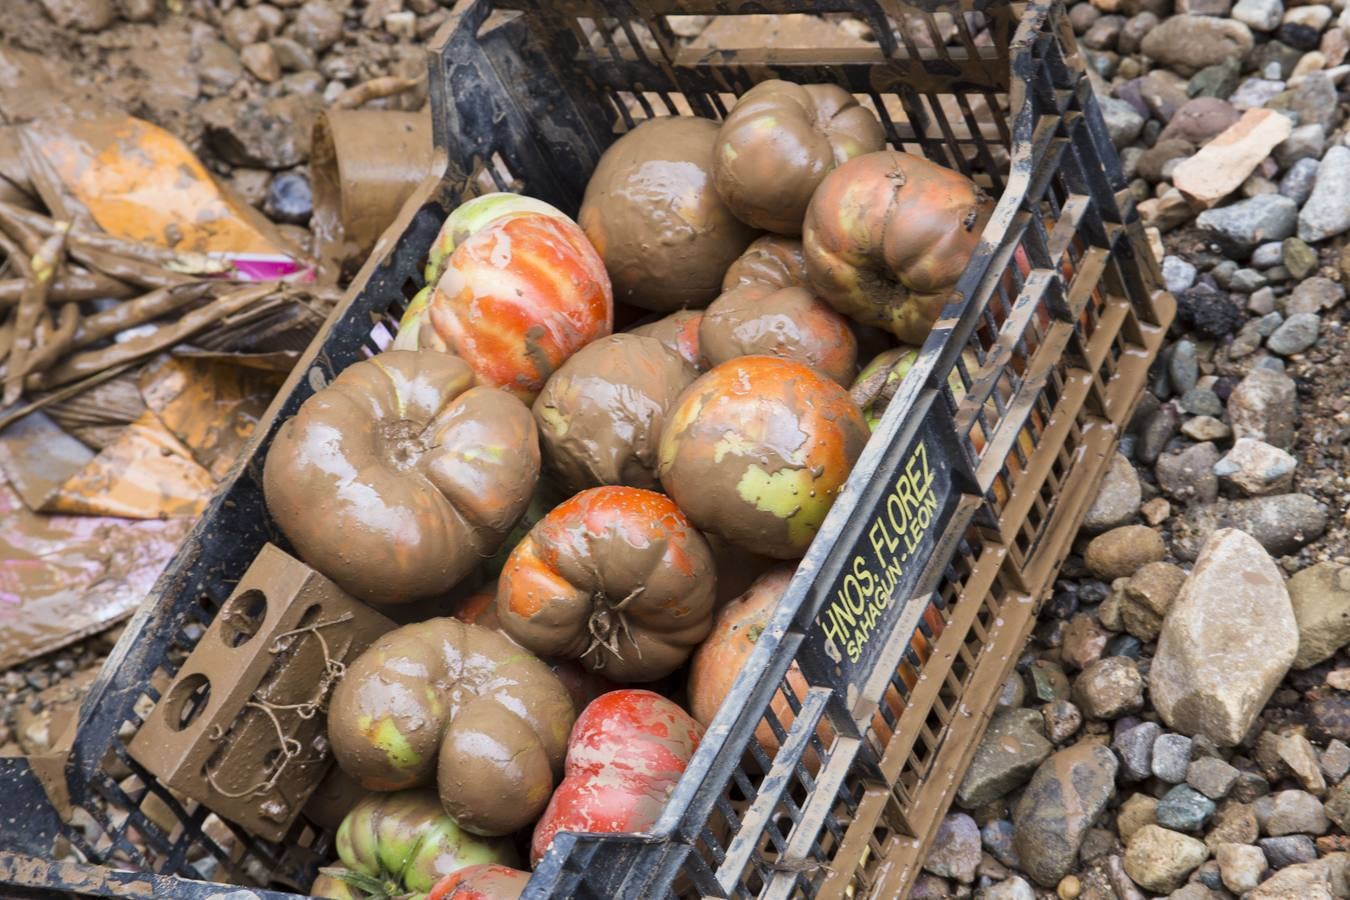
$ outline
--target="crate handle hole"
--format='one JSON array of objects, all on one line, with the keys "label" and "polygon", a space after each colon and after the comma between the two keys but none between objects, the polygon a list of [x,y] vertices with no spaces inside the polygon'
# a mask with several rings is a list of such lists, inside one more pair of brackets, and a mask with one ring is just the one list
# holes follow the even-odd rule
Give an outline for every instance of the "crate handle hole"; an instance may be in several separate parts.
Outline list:
[{"label": "crate handle hole", "polygon": [[257,589],[249,589],[229,599],[220,613],[221,628],[220,633],[221,640],[227,647],[238,648],[249,642],[260,629],[267,613],[267,599],[265,594]]},{"label": "crate handle hole", "polygon": [[165,700],[166,708],[165,719],[170,728],[175,731],[182,731],[194,722],[205,709],[209,702],[210,694],[210,683],[208,678],[200,673],[192,673],[182,679],[171,688]]}]

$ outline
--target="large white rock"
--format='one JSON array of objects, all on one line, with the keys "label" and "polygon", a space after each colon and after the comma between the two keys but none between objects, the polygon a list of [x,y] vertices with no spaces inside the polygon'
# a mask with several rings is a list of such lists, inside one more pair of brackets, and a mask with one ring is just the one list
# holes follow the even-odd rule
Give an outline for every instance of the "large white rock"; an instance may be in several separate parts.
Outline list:
[{"label": "large white rock", "polygon": [[1201,548],[1192,572],[1164,620],[1150,674],[1150,691],[1156,710],[1172,729],[1190,735],[1203,734],[1220,745],[1231,746],[1240,742],[1295,659],[1299,645],[1299,631],[1284,581],[1269,555],[1253,537],[1234,529],[1216,530]]}]

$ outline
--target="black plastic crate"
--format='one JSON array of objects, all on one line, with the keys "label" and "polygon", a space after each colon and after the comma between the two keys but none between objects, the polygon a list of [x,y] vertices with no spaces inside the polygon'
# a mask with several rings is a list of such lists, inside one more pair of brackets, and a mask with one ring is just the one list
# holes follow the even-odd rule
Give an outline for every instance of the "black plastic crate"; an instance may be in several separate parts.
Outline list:
[{"label": "black plastic crate", "polygon": [[[407,301],[421,286],[425,254],[449,209],[487,188],[518,189],[575,213],[594,162],[618,134],[651,115],[722,116],[740,93],[764,78],[839,83],[877,111],[891,143],[967,174],[999,200],[976,253],[657,825],[646,835],[561,835],[530,881],[528,897],[650,897],[680,891],[714,896],[901,895],[911,884],[1022,645],[1139,395],[1175,310],[1135,216],[1062,6],[1038,3],[905,6],[893,0],[558,0],[460,0],[429,53],[438,162],[446,171],[411,198],[284,387],[241,460],[123,635],[85,701],[64,777],[39,766],[49,790],[67,792],[76,817],[61,823],[29,761],[1,758],[0,883],[17,896],[50,896],[69,891],[111,896],[218,896],[229,888],[188,877],[302,891],[330,854],[331,834],[302,818],[280,846],[258,841],[191,802],[180,803],[128,755],[126,742],[264,541],[287,545],[265,514],[261,465],[275,428],[339,370],[387,346]],[[703,50],[679,45],[668,15],[788,14],[849,12],[869,24],[878,47]],[[883,602],[860,600],[856,565],[889,586]],[[58,838],[69,841],[90,865],[44,863]],[[751,737],[766,720],[781,746],[771,760]],[[903,547],[874,541],[878,520],[907,536]],[[795,659],[811,687],[799,693],[784,678]],[[785,699],[795,718],[787,727],[769,709],[776,696]],[[827,634],[856,639],[856,655],[831,645]]]}]

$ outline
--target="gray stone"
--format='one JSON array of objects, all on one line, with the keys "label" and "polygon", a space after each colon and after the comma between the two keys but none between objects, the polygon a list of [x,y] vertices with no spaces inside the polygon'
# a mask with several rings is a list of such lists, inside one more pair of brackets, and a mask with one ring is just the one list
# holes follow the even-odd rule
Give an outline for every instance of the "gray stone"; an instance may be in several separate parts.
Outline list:
[{"label": "gray stone", "polygon": [[1335,82],[1325,71],[1313,71],[1307,73],[1280,95],[1265,105],[1269,108],[1297,113],[1299,126],[1316,123],[1321,125],[1328,134],[1336,125],[1337,97]]},{"label": "gray stone", "polygon": [[1293,200],[1301,206],[1308,199],[1312,192],[1319,164],[1318,160],[1304,159],[1294,163],[1280,181],[1279,193]]},{"label": "gray stone", "polygon": [[1345,288],[1340,284],[1322,276],[1313,276],[1305,279],[1295,287],[1286,302],[1286,311],[1291,314],[1306,313],[1319,313],[1335,308],[1345,297]]},{"label": "gray stone", "polygon": [[1250,260],[1252,265],[1260,269],[1265,269],[1282,264],[1282,242],[1268,242],[1257,247],[1252,253]]},{"label": "gray stone", "polygon": [[1237,438],[1250,437],[1287,450],[1293,446],[1297,416],[1297,396],[1294,381],[1284,374],[1257,368],[1247,375],[1233,390],[1228,400],[1229,422]]},{"label": "gray stone", "polygon": [[255,98],[241,102],[229,97],[221,97],[200,106],[200,113],[206,127],[205,135],[214,150],[224,160],[234,165],[280,169],[289,168],[307,160],[309,155],[311,124],[318,110],[318,98],[295,95],[288,95],[269,99]]},{"label": "gray stone", "polygon": [[300,8],[296,15],[292,28],[292,37],[318,54],[326,51],[342,37],[343,25],[341,13],[325,0],[308,0]]},{"label": "gray stone", "polygon": [[1301,159],[1320,159],[1324,151],[1326,143],[1326,132],[1318,121],[1295,128],[1285,140],[1275,148],[1273,155],[1281,167],[1286,169]]},{"label": "gray stone", "polygon": [[1174,344],[1168,362],[1168,370],[1173,392],[1178,395],[1183,395],[1195,387],[1199,377],[1198,362],[1195,344],[1191,341],[1183,339]]},{"label": "gray stone", "polygon": [[1243,437],[1237,439],[1227,454],[1215,464],[1214,471],[1223,485],[1232,487],[1249,496],[1261,496],[1286,492],[1292,489],[1293,478],[1297,463],[1296,459],[1285,451],[1264,442],[1251,438]]},{"label": "gray stone", "polygon": [[287,72],[304,72],[314,70],[318,64],[317,58],[312,50],[290,37],[277,37],[270,42],[276,55],[277,60],[283,70]]},{"label": "gray stone", "polygon": [[1138,52],[1144,36],[1156,27],[1159,21],[1159,16],[1149,11],[1143,11],[1128,19],[1121,30],[1117,43],[1117,50],[1123,54],[1134,54]]},{"label": "gray stone", "polygon": [[1153,774],[1162,781],[1171,784],[1178,784],[1185,781],[1187,769],[1191,758],[1191,739],[1183,735],[1163,732],[1155,741],[1153,749],[1151,766]]},{"label": "gray stone", "polygon": [[1350,568],[1331,562],[1321,562],[1296,573],[1289,581],[1287,586],[1299,634],[1298,652],[1292,665],[1296,669],[1307,669],[1330,658],[1342,647],[1350,642]]},{"label": "gray stone", "polygon": [[1129,878],[1143,888],[1154,893],[1166,894],[1179,888],[1185,881],[1187,876],[1209,857],[1208,848],[1199,840],[1157,825],[1145,825],[1132,835],[1124,857],[1124,869]]},{"label": "gray stone", "polygon": [[[1178,401],[1183,411],[1191,415],[1219,417],[1224,413],[1224,406],[1212,389],[1194,387],[1185,393]],[[1201,437],[1202,441],[1207,439]]]},{"label": "gray stone", "polygon": [[1027,669],[1032,683],[1032,695],[1041,702],[1048,703],[1067,698],[1070,692],[1070,686],[1068,678],[1061,667],[1048,660],[1038,659]]},{"label": "gray stone", "polygon": [[1265,194],[1222,207],[1206,210],[1197,217],[1196,222],[1201,229],[1209,232],[1236,252],[1245,254],[1262,242],[1283,239],[1293,234],[1299,214],[1297,205],[1291,200],[1278,194]]},{"label": "gray stone", "polygon": [[1268,281],[1265,275],[1253,268],[1243,268],[1235,272],[1230,283],[1230,289],[1239,293],[1249,294],[1267,285]]},{"label": "gray stone", "polygon": [[1209,97],[1196,97],[1188,101],[1174,112],[1167,125],[1159,134],[1158,142],[1176,139],[1184,140],[1197,147],[1202,146],[1237,122],[1241,114],[1230,101]]},{"label": "gray stone", "polygon": [[1098,101],[1107,129],[1115,146],[1119,148],[1129,145],[1137,138],[1144,124],[1145,120],[1133,106],[1127,102],[1113,97],[1101,97]]},{"label": "gray stone", "polygon": [[1280,869],[1287,866],[1314,861],[1317,857],[1317,850],[1313,839],[1305,834],[1263,838],[1258,842],[1271,868]]},{"label": "gray stone", "polygon": [[1331,789],[1324,805],[1324,813],[1343,831],[1350,831],[1350,777],[1342,780]]},{"label": "gray stone", "polygon": [[1317,835],[1325,833],[1330,824],[1321,801],[1310,793],[1300,790],[1285,790],[1257,798],[1253,806],[1262,833],[1268,836],[1278,836],[1297,833]]},{"label": "gray stone", "polygon": [[1024,879],[1018,876],[1013,876],[1003,881],[985,888],[978,894],[979,900],[1035,900],[1035,892],[1029,883]]},{"label": "gray stone", "polygon": [[1244,110],[1264,107],[1268,102],[1285,90],[1286,84],[1283,80],[1252,77],[1243,81],[1232,94],[1229,99],[1235,108]]},{"label": "gray stone", "polygon": [[1256,331],[1262,337],[1268,337],[1276,331],[1284,322],[1284,318],[1282,314],[1277,311],[1266,314],[1253,323]]},{"label": "gray stone", "polygon": [[1244,900],[1332,900],[1330,880],[1330,867],[1326,859],[1313,862],[1290,866],[1281,870],[1244,896]]},{"label": "gray stone", "polygon": [[1266,857],[1260,848],[1236,843],[1226,843],[1219,846],[1215,853],[1222,877],[1224,886],[1235,893],[1240,894],[1250,891],[1258,885],[1267,865]]},{"label": "gray stone", "polygon": [[1247,310],[1257,315],[1267,314],[1275,309],[1275,295],[1272,288],[1267,287],[1254,292],[1248,299]]},{"label": "gray stone", "polygon": [[1186,781],[1193,788],[1213,800],[1223,799],[1231,790],[1239,775],[1239,771],[1232,765],[1218,757],[1205,756],[1191,761],[1187,768]]},{"label": "gray stone", "polygon": [[1014,829],[1011,821],[1004,819],[997,819],[988,823],[981,828],[981,839],[983,847],[1002,864],[1011,868],[1021,868],[1014,844]]},{"label": "gray stone", "polygon": [[1142,722],[1117,734],[1113,740],[1112,747],[1120,757],[1122,766],[1121,776],[1124,781],[1142,781],[1152,776],[1151,766],[1153,743],[1161,733],[1161,728],[1156,722]]},{"label": "gray stone", "polygon": [[1241,74],[1241,64],[1238,60],[1229,59],[1215,65],[1206,67],[1195,74],[1186,85],[1187,93],[1192,97],[1206,97],[1224,99],[1228,98],[1236,88]]},{"label": "gray stone", "polygon": [[1157,824],[1173,830],[1190,833],[1199,832],[1214,814],[1216,807],[1214,802],[1187,785],[1179,783],[1160,799],[1156,812]]},{"label": "gray stone", "polygon": [[1142,491],[1135,468],[1123,455],[1115,453],[1104,476],[1096,496],[1084,517],[1083,528],[1091,533],[1101,532],[1129,523],[1137,514],[1142,501]]},{"label": "gray stone", "polygon": [[1313,190],[1298,217],[1298,236],[1310,244],[1342,233],[1350,228],[1350,147],[1338,145],[1327,151],[1319,166]]},{"label": "gray stone", "polygon": [[1201,734],[1220,745],[1229,746],[1240,743],[1291,664],[1297,649],[1297,630],[1280,573],[1262,547],[1250,536],[1232,528],[1216,529],[1201,550],[1192,571],[1165,620],[1150,671],[1150,692],[1155,708],[1168,725],[1188,736]]},{"label": "gray stone", "polygon": [[1260,773],[1251,771],[1241,771],[1230,794],[1232,798],[1245,803],[1249,803],[1270,792],[1270,785]]},{"label": "gray stone", "polygon": [[1230,427],[1212,415],[1200,415],[1186,421],[1181,430],[1184,435],[1196,441],[1217,441],[1226,440],[1231,437],[1232,432]]},{"label": "gray stone", "polygon": [[1162,264],[1162,270],[1165,286],[1169,292],[1178,293],[1189,288],[1194,284],[1197,273],[1196,267],[1181,257],[1169,255],[1164,257]]},{"label": "gray stone", "polygon": [[1161,405],[1147,421],[1141,431],[1135,450],[1135,458],[1141,462],[1150,465],[1156,462],[1165,446],[1177,433],[1181,425],[1181,416],[1176,404],[1169,402]]},{"label": "gray stone", "polygon": [[1190,507],[1174,530],[1173,550],[1179,559],[1193,560],[1205,541],[1219,529],[1229,528],[1241,530],[1255,538],[1266,551],[1277,557],[1293,553],[1322,535],[1326,529],[1328,521],[1328,508],[1310,495],[1295,493],[1234,500],[1221,499],[1214,504]]},{"label": "gray stone", "polygon": [[1214,444],[1207,442],[1193,445],[1176,453],[1165,454],[1159,458],[1155,470],[1159,486],[1166,495],[1173,499],[1193,503],[1211,503],[1218,497],[1218,480],[1213,468],[1221,456]]},{"label": "gray stone", "polygon": [[940,824],[923,867],[927,871],[940,877],[951,878],[968,884],[974,881],[981,854],[981,839],[979,827],[969,815],[957,812],[948,814]]},{"label": "gray stone", "polygon": [[1282,0],[1238,0],[1231,9],[1232,18],[1245,24],[1254,31],[1269,32],[1274,30],[1280,25],[1283,12]]},{"label": "gray stone", "polygon": [[1083,671],[1075,681],[1073,689],[1073,700],[1087,718],[1110,720],[1137,711],[1143,707],[1143,681],[1133,660],[1123,657],[1109,657],[1097,661]]},{"label": "gray stone", "polygon": [[1125,21],[1124,17],[1116,15],[1107,15],[1099,18],[1082,37],[1081,42],[1086,47],[1099,50],[1114,50]]},{"label": "gray stone", "polygon": [[1230,58],[1242,58],[1252,49],[1254,42],[1250,29],[1244,23],[1223,19],[1183,15],[1169,17],[1142,39],[1141,48],[1143,54],[1185,75],[1193,74],[1198,70]]},{"label": "gray stone", "polygon": [[975,753],[957,792],[957,803],[965,809],[976,809],[1011,792],[1026,782],[1054,748],[1042,733],[1042,717],[1036,710],[1022,708],[1002,710],[993,717]]},{"label": "gray stone", "polygon": [[1339,740],[1331,740],[1321,754],[1319,762],[1325,778],[1332,783],[1340,781],[1350,770],[1350,746]]},{"label": "gray stone", "polygon": [[1168,122],[1189,100],[1187,83],[1185,79],[1165,69],[1154,69],[1139,79],[1140,95],[1148,107],[1153,117],[1162,122]]},{"label": "gray stone", "polygon": [[1320,327],[1320,318],[1314,313],[1296,313],[1288,318],[1267,340],[1267,348],[1283,357],[1300,353],[1316,343]]},{"label": "gray stone", "polygon": [[1025,682],[1019,674],[1014,672],[1003,683],[997,702],[997,706],[1003,708],[1017,708],[1023,705],[1026,695]]},{"label": "gray stone", "polygon": [[1117,760],[1110,750],[1099,745],[1081,743],[1057,752],[1042,763],[1016,805],[1013,815],[1016,848],[1024,871],[1038,884],[1051,889],[1073,868],[1078,851],[1086,833],[1114,795]]}]

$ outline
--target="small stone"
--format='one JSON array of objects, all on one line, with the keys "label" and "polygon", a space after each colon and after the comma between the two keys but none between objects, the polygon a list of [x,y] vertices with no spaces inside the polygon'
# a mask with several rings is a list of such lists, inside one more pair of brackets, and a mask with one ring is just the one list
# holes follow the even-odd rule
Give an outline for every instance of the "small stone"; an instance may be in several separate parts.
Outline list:
[{"label": "small stone", "polygon": [[1141,709],[1143,704],[1143,681],[1133,661],[1123,657],[1111,657],[1097,661],[1082,672],[1074,685],[1073,700],[1087,718],[1110,720]]},{"label": "small stone", "polygon": [[1170,503],[1165,498],[1157,497],[1144,503],[1140,509],[1141,515],[1148,524],[1152,526],[1160,525],[1170,517],[1171,513]]},{"label": "small stone", "polygon": [[1072,618],[1065,629],[1060,656],[1063,662],[1072,669],[1083,669],[1102,657],[1109,635],[1100,625],[1094,616],[1079,613]]},{"label": "small stone", "polygon": [[1321,754],[1319,762],[1325,778],[1330,782],[1339,782],[1350,770],[1350,746],[1339,740],[1332,740]]},{"label": "small stone", "polygon": [[1298,313],[1289,317],[1266,341],[1268,349],[1282,356],[1290,356],[1302,352],[1316,343],[1321,323],[1320,318],[1314,313]]},{"label": "small stone", "polygon": [[264,83],[272,83],[281,77],[281,67],[273,48],[268,43],[255,43],[245,46],[240,52],[240,60],[244,67],[257,78]]},{"label": "small stone", "polygon": [[1267,194],[1240,201],[1227,206],[1206,210],[1197,217],[1196,224],[1202,229],[1211,233],[1234,252],[1245,255],[1262,242],[1285,239],[1294,233],[1299,214],[1298,206],[1291,200],[1278,194]]},{"label": "small stone", "polygon": [[292,28],[292,37],[318,54],[326,51],[342,37],[343,26],[341,13],[325,0],[307,0],[298,10]]},{"label": "small stone", "polygon": [[239,6],[226,13],[221,20],[221,35],[228,44],[236,50],[265,39],[265,23],[255,9]]},{"label": "small stone", "polygon": [[1252,268],[1243,268],[1235,272],[1229,286],[1231,290],[1240,293],[1248,294],[1268,285],[1268,279],[1262,273]]},{"label": "small stone", "polygon": [[1332,900],[1329,877],[1329,865],[1324,859],[1313,862],[1288,867],[1278,872],[1245,896],[1245,900]]},{"label": "small stone", "polygon": [[1141,48],[1144,55],[1185,75],[1193,74],[1198,70],[1230,58],[1242,59],[1252,48],[1254,43],[1250,29],[1242,22],[1201,16],[1178,15],[1169,17],[1142,39]]},{"label": "small stone", "polygon": [[1306,159],[1295,162],[1281,180],[1279,186],[1279,193],[1291,199],[1300,206],[1307,201],[1312,192],[1319,164],[1317,160]]},{"label": "small stone", "polygon": [[227,90],[244,77],[244,71],[237,53],[224,42],[216,40],[205,40],[199,47],[194,67],[203,85],[209,89],[207,93]]},{"label": "small stone", "polygon": [[1284,317],[1278,312],[1273,312],[1265,315],[1253,323],[1248,323],[1253,325],[1257,334],[1263,337],[1268,337],[1276,331],[1284,321]]},{"label": "small stone", "polygon": [[1050,661],[1038,659],[1034,661],[1027,671],[1031,678],[1032,693],[1035,699],[1043,703],[1048,703],[1067,698],[1070,692],[1069,681],[1062,668]]},{"label": "small stone", "polygon": [[1124,859],[1125,873],[1136,883],[1150,892],[1166,894],[1179,888],[1189,874],[1208,858],[1208,850],[1202,842],[1184,834],[1155,825],[1146,825],[1135,832],[1128,844]]},{"label": "small stone", "polygon": [[1243,437],[1237,439],[1229,452],[1215,464],[1214,471],[1224,485],[1232,487],[1249,496],[1260,496],[1289,492],[1292,488],[1297,459],[1285,451],[1264,442],[1251,438]]},{"label": "small stone", "polygon": [[411,40],[416,37],[417,24],[415,14],[410,11],[398,11],[386,15],[383,20],[383,26],[385,31],[397,39]]},{"label": "small stone", "polygon": [[1146,227],[1156,228],[1162,231],[1170,230],[1191,220],[1194,213],[1185,197],[1174,188],[1170,188],[1160,197],[1139,202],[1136,207]]},{"label": "small stone", "polygon": [[1149,11],[1143,11],[1128,19],[1122,28],[1117,43],[1117,50],[1123,54],[1134,54],[1138,52],[1144,36],[1158,25],[1159,19],[1157,15]]},{"label": "small stone", "polygon": [[1213,800],[1223,799],[1229,792],[1238,778],[1239,771],[1234,767],[1218,757],[1202,757],[1191,761],[1187,768],[1186,781],[1191,787]]},{"label": "small stone", "polygon": [[1003,684],[997,702],[997,707],[1010,708],[1018,708],[1024,704],[1026,693],[1025,681],[1016,673],[1012,673]]},{"label": "small stone", "polygon": [[1186,85],[1186,92],[1191,97],[1199,97],[1227,99],[1236,89],[1241,73],[1241,65],[1237,60],[1227,59],[1215,65],[1206,67],[1195,74]]},{"label": "small stone", "polygon": [[1186,578],[1185,572],[1176,565],[1160,561],[1147,564],[1139,569],[1124,586],[1121,612],[1122,622],[1129,633],[1142,641],[1156,640],[1167,612],[1171,607]]},{"label": "small stone", "polygon": [[312,121],[318,109],[316,97],[287,95],[269,99],[255,98],[241,103],[228,97],[221,97],[202,105],[201,115],[206,127],[206,136],[212,147],[221,158],[233,165],[279,169],[288,168],[308,160]]},{"label": "small stone", "polygon": [[1329,149],[1320,163],[1312,193],[1298,216],[1298,235],[1302,240],[1312,243],[1343,233],[1350,228],[1350,147],[1338,145]]},{"label": "small stone", "polygon": [[1143,722],[1122,731],[1112,740],[1112,748],[1120,757],[1122,764],[1121,779],[1129,781],[1139,781],[1149,778],[1152,774],[1152,754],[1154,742],[1161,733],[1161,727],[1155,722]]},{"label": "small stone", "polygon": [[1115,453],[1103,477],[1096,496],[1084,517],[1083,528],[1092,533],[1108,530],[1126,524],[1133,519],[1139,509],[1142,495],[1138,477],[1133,466],[1123,455]]},{"label": "small stone", "polygon": [[[1195,441],[1220,441],[1228,439],[1233,434],[1230,427],[1212,415],[1200,415],[1186,421],[1181,428],[1181,433]],[[1145,520],[1154,526],[1167,517],[1164,515],[1162,519],[1155,521]],[[1168,502],[1155,497],[1163,503]],[[1212,392],[1206,392],[1212,396]],[[1170,504],[1168,509],[1170,513]]]},{"label": "small stone", "polygon": [[980,861],[981,845],[980,831],[974,820],[968,815],[958,812],[947,815],[940,824],[923,867],[927,871],[940,877],[951,878],[969,884],[975,880],[975,873]]},{"label": "small stone", "polygon": [[1206,144],[1192,157],[1181,164],[1173,173],[1173,184],[1187,196],[1207,207],[1212,206],[1239,187],[1242,183],[1272,151],[1290,138],[1292,126],[1287,118],[1272,110],[1250,109],[1236,122]]},{"label": "small stone", "polygon": [[308,222],[313,210],[313,201],[312,192],[308,179],[299,173],[291,172],[283,172],[272,178],[264,208],[266,213],[275,221],[299,224]]},{"label": "small stone", "polygon": [[1278,736],[1276,744],[1277,753],[1306,791],[1319,797],[1326,794],[1326,784],[1315,748],[1311,744],[1301,733],[1286,733]]},{"label": "small stone", "polygon": [[1154,69],[1139,79],[1139,93],[1154,118],[1162,122],[1169,122],[1176,112],[1187,103],[1190,97],[1186,80],[1175,74],[1164,69]]},{"label": "small stone", "polygon": [[1297,572],[1287,584],[1299,633],[1299,648],[1293,664],[1296,669],[1306,669],[1330,658],[1342,647],[1350,642],[1350,568],[1330,562],[1323,562]]},{"label": "small stone", "polygon": [[1054,744],[1062,744],[1078,732],[1083,720],[1082,714],[1076,705],[1066,700],[1059,700],[1042,707],[1042,714],[1047,735]]},{"label": "small stone", "polygon": [[1139,639],[1131,635],[1125,634],[1116,636],[1108,643],[1106,656],[1120,656],[1139,661],[1142,655],[1143,644]]},{"label": "small stone", "polygon": [[1125,21],[1124,17],[1116,15],[1106,15],[1097,19],[1082,37],[1081,42],[1086,47],[1099,50],[1110,50],[1114,49]]},{"label": "small stone", "polygon": [[1315,270],[1317,265],[1317,255],[1308,244],[1296,237],[1290,237],[1281,243],[1281,261],[1292,277],[1297,280],[1301,280],[1305,278]]},{"label": "small stone", "polygon": [[1286,85],[1283,80],[1253,77],[1243,81],[1229,98],[1235,109],[1245,110],[1260,109],[1286,89]]},{"label": "small stone", "polygon": [[1164,257],[1162,264],[1162,272],[1165,286],[1169,292],[1178,293],[1187,289],[1195,283],[1197,271],[1195,266],[1178,256],[1169,255]]},{"label": "small stone", "polygon": [[1219,528],[1234,528],[1250,534],[1272,555],[1281,556],[1293,553],[1322,535],[1328,524],[1328,508],[1307,494],[1293,493],[1233,500],[1221,500],[1208,506],[1192,507],[1174,530],[1173,550],[1179,559],[1193,560],[1203,542]]},{"label": "small stone", "polygon": [[1205,838],[1206,843],[1213,852],[1224,843],[1252,844],[1259,838],[1259,829],[1254,810],[1251,804],[1229,799],[1219,806],[1210,829]]},{"label": "small stone", "polygon": [[996,819],[981,827],[981,836],[982,846],[1000,863],[1010,868],[1020,868],[1020,862],[1017,856],[1013,842],[1014,830],[1011,821],[1004,819]]},{"label": "small stone", "polygon": [[910,900],[949,900],[954,896],[949,881],[926,872],[921,872],[916,879],[910,893]]},{"label": "small stone", "polygon": [[277,60],[282,69],[287,72],[304,72],[316,69],[318,64],[317,59],[313,51],[304,45],[289,37],[277,37],[270,42],[273,48]]},{"label": "small stone", "polygon": [[1081,743],[1055,753],[1042,764],[1023,793],[1014,810],[1015,845],[1024,871],[1045,888],[1053,887],[1070,872],[1086,832],[1105,808],[1115,790],[1114,779],[1118,767],[1115,756],[1103,746]]},{"label": "small stone", "polygon": [[1079,879],[1073,875],[1066,875],[1060,882],[1056,889],[1056,894],[1059,900],[1077,900],[1082,891],[1082,885]]},{"label": "small stone", "polygon": [[1332,16],[1331,6],[1297,6],[1288,10],[1283,17],[1284,24],[1297,24],[1305,26],[1319,32],[1326,28]]},{"label": "small stone", "polygon": [[1004,796],[1024,784],[1054,748],[1041,732],[1042,718],[1034,709],[1005,709],[994,716],[974,755],[957,792],[957,803],[965,809],[976,809]]},{"label": "small stone", "polygon": [[1117,148],[1127,146],[1137,138],[1146,120],[1128,102],[1111,97],[1099,97],[1098,102],[1109,135]]},{"label": "small stone", "polygon": [[1084,556],[1085,565],[1098,577],[1109,580],[1119,577],[1128,577],[1145,564],[1162,559],[1167,551],[1160,535],[1152,529],[1144,526],[1123,526],[1107,532],[1093,539],[1089,544]]},{"label": "small stone", "polygon": [[1131,836],[1143,826],[1156,823],[1156,811],[1159,801],[1148,794],[1137,793],[1130,796],[1121,806],[1116,818],[1117,829],[1122,841],[1128,844]]},{"label": "small stone", "polygon": [[1324,811],[1331,821],[1342,831],[1350,831],[1350,779],[1343,779],[1331,789],[1325,802]]},{"label": "small stone", "polygon": [[1269,242],[1256,247],[1251,256],[1251,264],[1260,269],[1265,269],[1281,264],[1282,258],[1282,244],[1278,242]]},{"label": "small stone", "polygon": [[1274,150],[1274,156],[1281,168],[1288,168],[1298,161],[1305,158],[1320,159],[1324,151],[1326,143],[1326,135],[1323,126],[1315,122],[1293,129],[1289,136]]},{"label": "small stone", "polygon": [[1329,824],[1322,802],[1312,794],[1299,790],[1286,790],[1260,797],[1252,804],[1262,833],[1269,836],[1276,836],[1299,833],[1318,835],[1325,833]]},{"label": "small stone", "polygon": [[1216,417],[1223,414],[1224,408],[1216,393],[1212,389],[1195,386],[1183,393],[1179,403],[1183,411],[1190,415]]},{"label": "small stone", "polygon": [[1214,802],[1186,784],[1180,784],[1170,789],[1159,802],[1156,812],[1157,823],[1163,827],[1182,832],[1199,832],[1213,815],[1216,807]]},{"label": "small stone", "polygon": [[1268,32],[1275,30],[1281,22],[1283,7],[1281,0],[1238,0],[1231,9],[1232,18],[1245,24],[1255,31]]},{"label": "small stone", "polygon": [[1233,843],[1219,845],[1215,852],[1225,887],[1236,893],[1241,894],[1254,889],[1258,885],[1267,865],[1266,857],[1260,848],[1252,846]]},{"label": "small stone", "polygon": [[1230,794],[1231,797],[1245,803],[1249,803],[1270,792],[1270,786],[1266,779],[1258,772],[1246,771],[1241,771]]},{"label": "small stone", "polygon": [[1183,450],[1161,456],[1156,464],[1155,471],[1159,486],[1166,495],[1173,499],[1191,503],[1211,503],[1218,497],[1218,480],[1213,470],[1221,455],[1213,443],[1203,443],[1190,446]]},{"label": "small stone", "polygon": [[983,900],[1035,900],[1035,892],[1029,883],[1019,876],[1014,876],[1008,879],[983,889],[978,896]]},{"label": "small stone", "polygon": [[1264,838],[1258,842],[1266,857],[1271,868],[1280,869],[1288,866],[1312,861],[1317,858],[1317,848],[1313,839],[1306,835],[1287,835],[1283,836]]},{"label": "small stone", "polygon": [[1240,119],[1241,114],[1230,101],[1211,97],[1197,97],[1187,101],[1174,112],[1167,125],[1159,134],[1158,142],[1176,139],[1184,140],[1196,147],[1201,147],[1233,125]]},{"label": "small stone", "polygon": [[[1286,312],[1290,314],[1311,313],[1319,313],[1335,308],[1345,297],[1345,289],[1339,284],[1326,277],[1317,276],[1307,278],[1295,287],[1286,303]],[[1314,254],[1312,260],[1315,268],[1316,258]]]},{"label": "small stone", "polygon": [[1174,393],[1182,396],[1194,388],[1199,378],[1198,363],[1195,344],[1188,340],[1182,340],[1173,345],[1168,361],[1169,377]]},{"label": "small stone", "polygon": [[1184,781],[1191,757],[1191,739],[1183,735],[1168,733],[1162,733],[1155,739],[1151,760],[1152,773],[1161,780],[1170,784],[1178,784]]},{"label": "small stone", "polygon": [[1135,458],[1145,464],[1155,464],[1163,449],[1177,433],[1181,424],[1181,416],[1175,404],[1169,402],[1161,405],[1147,421],[1141,431],[1135,449]]},{"label": "small stone", "polygon": [[1237,438],[1248,437],[1264,441],[1279,448],[1287,450],[1293,446],[1297,413],[1297,396],[1294,381],[1284,374],[1264,369],[1256,369],[1247,375],[1234,389],[1228,400],[1230,424]]}]

